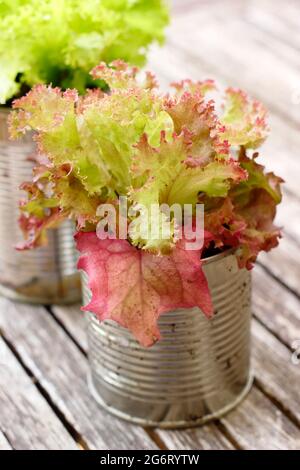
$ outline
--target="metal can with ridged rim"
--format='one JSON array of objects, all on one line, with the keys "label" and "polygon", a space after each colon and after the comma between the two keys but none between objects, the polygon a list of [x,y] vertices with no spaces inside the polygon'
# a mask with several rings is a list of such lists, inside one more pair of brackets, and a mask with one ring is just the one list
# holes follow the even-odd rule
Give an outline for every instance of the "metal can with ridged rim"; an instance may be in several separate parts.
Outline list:
[{"label": "metal can with ridged rim", "polygon": [[[245,269],[239,269],[235,255],[232,251],[213,256],[203,261],[203,268],[209,283],[214,309],[214,317],[209,321],[198,308],[188,309],[181,309],[163,314],[158,321],[162,337],[160,341],[150,348],[141,347],[128,331],[111,321],[100,323],[92,313],[88,313],[88,336],[90,369],[89,386],[94,398],[107,410],[120,417],[145,426],[157,426],[163,428],[173,428],[195,426],[219,417],[233,408],[243,399],[251,387],[250,358],[251,288],[251,273]],[[83,295],[85,303],[89,301],[91,295],[87,285],[87,276],[83,274]]]},{"label": "metal can with ridged rim", "polygon": [[26,135],[21,139],[15,142],[9,141],[7,125],[8,108],[0,108],[0,244],[0,293],[9,298],[25,302],[49,304],[53,303],[62,304],[74,303],[81,299],[81,288],[80,277],[76,267],[78,257],[73,238],[74,226],[71,221],[66,221],[59,228],[48,230],[49,241],[47,246],[28,251],[16,251],[14,246],[23,240],[23,235],[18,225],[19,209],[19,202],[24,193],[18,188],[22,182],[31,180],[33,164],[30,158],[34,151],[34,144],[30,135]]}]

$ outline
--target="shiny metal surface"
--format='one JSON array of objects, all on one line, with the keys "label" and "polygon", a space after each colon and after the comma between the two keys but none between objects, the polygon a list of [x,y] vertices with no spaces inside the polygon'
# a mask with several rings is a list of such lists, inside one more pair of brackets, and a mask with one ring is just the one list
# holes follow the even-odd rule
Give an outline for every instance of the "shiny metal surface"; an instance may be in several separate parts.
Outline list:
[{"label": "shiny metal surface", "polygon": [[[251,276],[248,271],[238,269],[235,255],[228,253],[211,257],[204,262],[204,268],[212,294],[215,314],[213,320],[207,320],[199,309],[182,309],[162,315],[159,321],[162,339],[151,348],[143,348],[138,344],[127,330],[109,321],[100,324],[93,314],[88,313],[88,333],[90,370],[89,383],[90,389],[96,400],[110,412],[133,422],[148,426],[171,428],[193,426],[204,423],[225,413],[238,404],[248,392],[252,383],[250,367]],[[83,292],[85,303],[89,299],[90,293],[83,275]]]},{"label": "shiny metal surface", "polygon": [[33,164],[30,160],[34,147],[31,137],[27,136],[16,142],[9,141],[7,129],[7,117],[9,110],[0,107],[0,293],[15,300],[46,304],[54,303],[63,304],[76,302],[81,299],[80,284],[80,278],[76,269],[77,255],[73,238],[74,227],[72,221],[67,221],[58,228],[49,230],[49,242],[48,246],[29,251],[19,252],[13,247],[19,242],[23,240],[23,236],[18,226],[18,207],[19,201],[24,194],[19,188],[20,184],[31,179],[32,169]]}]

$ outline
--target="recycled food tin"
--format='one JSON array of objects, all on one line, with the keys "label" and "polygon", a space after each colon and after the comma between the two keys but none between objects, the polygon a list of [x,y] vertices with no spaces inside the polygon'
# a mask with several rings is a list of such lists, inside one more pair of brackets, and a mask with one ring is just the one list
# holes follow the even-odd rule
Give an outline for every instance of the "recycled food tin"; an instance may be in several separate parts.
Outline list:
[{"label": "recycled food tin", "polygon": [[8,108],[0,108],[0,293],[9,298],[25,302],[49,304],[53,303],[62,304],[73,303],[79,301],[81,297],[80,282],[80,276],[76,269],[77,259],[77,254],[73,238],[74,228],[72,221],[67,221],[58,228],[49,230],[49,241],[47,246],[28,251],[17,251],[14,246],[23,240],[23,235],[18,225],[19,209],[19,202],[24,193],[19,189],[20,183],[31,180],[33,163],[30,157],[34,151],[34,144],[31,137],[26,135],[21,139],[15,142],[9,141],[7,126]]},{"label": "recycled food tin", "polygon": [[[92,313],[88,313],[88,335],[90,368],[89,387],[96,401],[110,412],[120,417],[145,426],[157,426],[163,428],[173,428],[195,426],[219,417],[233,408],[245,397],[251,386],[250,359],[251,287],[251,273],[245,269],[239,270],[234,252],[230,251],[210,257],[203,261],[203,268],[208,280],[214,307],[214,317],[209,321],[198,308],[188,309],[180,309],[163,314],[158,321],[162,337],[160,341],[150,348],[141,347],[128,331],[111,321],[100,323]],[[87,277],[83,274],[83,293],[85,304],[90,298],[90,292],[87,286]]]}]

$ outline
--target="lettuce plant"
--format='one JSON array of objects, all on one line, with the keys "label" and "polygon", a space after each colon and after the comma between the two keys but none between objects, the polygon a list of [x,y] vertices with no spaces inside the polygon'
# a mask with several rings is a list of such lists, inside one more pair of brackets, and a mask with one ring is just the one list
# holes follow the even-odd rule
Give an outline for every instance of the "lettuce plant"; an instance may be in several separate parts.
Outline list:
[{"label": "lettuce plant", "polygon": [[91,85],[95,86],[88,73],[91,68],[101,60],[107,62],[120,58],[137,65],[143,64],[146,50],[152,41],[163,41],[163,30],[168,21],[168,15],[164,0],[0,0],[0,18],[1,24],[0,47],[0,103],[4,104],[13,97],[23,93],[37,83],[51,83],[62,88],[75,87],[82,93]]},{"label": "lettuce plant", "polygon": [[[273,224],[277,204],[281,201],[280,178],[269,172],[260,164],[257,149],[268,135],[265,107],[239,90],[229,89],[220,94],[212,80],[194,83],[188,80],[173,85],[174,92],[166,95],[159,92],[154,76],[150,72],[140,76],[137,69],[118,61],[108,66],[103,63],[93,69],[92,76],[105,81],[109,90],[106,94],[97,88],[80,97],[75,90],[62,91],[45,85],[36,86],[28,95],[16,101],[10,120],[11,137],[17,137],[29,130],[34,130],[39,152],[32,182],[24,182],[23,189],[27,191],[27,199],[22,202],[20,222],[26,239],[21,249],[38,246],[46,242],[45,231],[65,218],[75,219],[77,226],[76,242],[81,255],[78,266],[87,272],[93,300],[84,308],[95,313],[100,320],[112,319],[130,330],[143,345],[150,346],[160,337],[156,321],[162,313],[177,308],[199,307],[208,317],[214,313],[208,287],[201,266],[204,257],[234,247],[240,267],[251,268],[260,250],[267,251],[277,245],[280,232]],[[204,243],[201,249],[187,250],[183,239],[177,238],[180,221],[173,218],[168,238],[144,238],[145,226],[153,223],[140,211],[127,212],[131,222],[125,239],[98,239],[96,226],[103,216],[98,210],[108,202],[120,210],[120,199],[127,195],[130,208],[148,207],[152,204],[191,204],[194,209],[198,203],[204,204]],[[161,233],[167,221],[167,215],[161,210],[157,229]]]}]

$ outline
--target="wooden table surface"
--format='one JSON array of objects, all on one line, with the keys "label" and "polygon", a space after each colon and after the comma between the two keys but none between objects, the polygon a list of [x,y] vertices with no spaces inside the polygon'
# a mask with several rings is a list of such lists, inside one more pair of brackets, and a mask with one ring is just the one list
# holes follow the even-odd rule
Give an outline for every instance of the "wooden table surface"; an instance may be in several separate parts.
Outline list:
[{"label": "wooden table surface", "polygon": [[300,209],[299,205],[300,195],[300,1],[242,0],[222,1],[174,0],[172,25],[169,30],[167,43],[163,49],[154,48],[150,56],[149,67],[155,71],[165,88],[168,82],[188,77],[195,79],[216,78],[220,83],[243,88],[269,106],[272,133],[263,150],[266,164],[285,178],[284,199],[278,214],[277,223],[284,226],[284,236],[279,247],[270,253],[261,255],[253,274],[253,366],[255,374],[254,386],[247,398],[238,408],[215,423],[191,430],[172,431],[143,429],[112,417],[98,407],[88,393],[86,383],[87,365],[87,349],[83,316],[78,307],[48,307],[17,304],[0,297],[0,449],[275,449],[300,449],[300,363],[292,359],[297,339],[300,347]]}]

